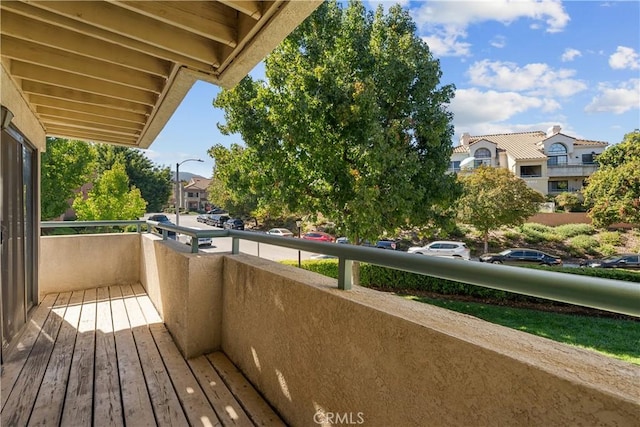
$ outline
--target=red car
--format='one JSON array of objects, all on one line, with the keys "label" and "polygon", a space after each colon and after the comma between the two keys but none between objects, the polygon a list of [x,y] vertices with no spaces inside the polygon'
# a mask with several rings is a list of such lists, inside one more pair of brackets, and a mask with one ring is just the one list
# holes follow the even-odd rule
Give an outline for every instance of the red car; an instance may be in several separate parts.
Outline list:
[{"label": "red car", "polygon": [[335,241],[335,237],[327,233],[321,232],[308,232],[303,235],[302,238],[303,239],[318,241],[327,242],[333,242]]}]

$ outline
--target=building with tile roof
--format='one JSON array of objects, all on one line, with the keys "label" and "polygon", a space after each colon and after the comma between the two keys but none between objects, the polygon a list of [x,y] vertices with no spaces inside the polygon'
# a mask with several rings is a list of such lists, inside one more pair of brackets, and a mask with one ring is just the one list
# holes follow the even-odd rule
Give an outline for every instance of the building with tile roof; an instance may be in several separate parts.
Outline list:
[{"label": "building with tile roof", "polygon": [[585,179],[598,169],[594,159],[608,146],[607,142],[584,140],[561,133],[561,126],[552,126],[546,133],[541,131],[475,136],[466,133],[462,135],[459,145],[455,147],[451,156],[450,171],[455,172],[476,167],[483,164],[495,167],[507,168],[520,177],[532,188],[544,194],[557,194],[563,192],[576,192],[582,189]]},{"label": "building with tile roof", "polygon": [[208,187],[211,182],[211,179],[196,177],[192,177],[188,183],[184,185],[180,185],[181,192],[179,202],[180,208],[191,211],[205,210],[209,207],[208,196]]}]

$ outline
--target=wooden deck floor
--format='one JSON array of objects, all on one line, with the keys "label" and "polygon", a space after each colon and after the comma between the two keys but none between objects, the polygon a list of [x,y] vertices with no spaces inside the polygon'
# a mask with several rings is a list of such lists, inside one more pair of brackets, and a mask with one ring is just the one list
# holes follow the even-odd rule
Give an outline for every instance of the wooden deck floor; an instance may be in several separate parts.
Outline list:
[{"label": "wooden deck floor", "polygon": [[33,314],[27,328],[5,356],[1,381],[1,426],[28,426],[32,425],[61,426],[223,426],[284,425],[282,421],[222,352],[185,361],[142,287],[137,285],[111,287],[48,295]]}]

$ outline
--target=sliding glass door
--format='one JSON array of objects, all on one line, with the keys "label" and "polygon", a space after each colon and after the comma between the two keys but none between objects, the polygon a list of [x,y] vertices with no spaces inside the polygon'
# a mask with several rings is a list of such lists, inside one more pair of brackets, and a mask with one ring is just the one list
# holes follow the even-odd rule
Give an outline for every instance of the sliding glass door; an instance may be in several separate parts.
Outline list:
[{"label": "sliding glass door", "polygon": [[0,187],[1,203],[0,207],[1,253],[0,265],[2,326],[2,348],[6,347],[26,323],[28,310],[36,304],[37,236],[36,204],[38,199],[36,193],[37,152],[21,134],[11,127],[1,132],[0,149]]}]

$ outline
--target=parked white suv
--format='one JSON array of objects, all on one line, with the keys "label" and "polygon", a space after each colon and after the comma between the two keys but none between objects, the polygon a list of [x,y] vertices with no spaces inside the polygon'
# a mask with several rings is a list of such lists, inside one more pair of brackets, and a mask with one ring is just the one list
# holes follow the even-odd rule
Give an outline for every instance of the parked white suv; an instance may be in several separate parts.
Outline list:
[{"label": "parked white suv", "polygon": [[470,260],[470,251],[464,242],[452,241],[435,241],[425,246],[419,247],[412,247],[408,249],[408,253],[412,253],[424,255],[450,257],[461,258],[466,260]]}]

